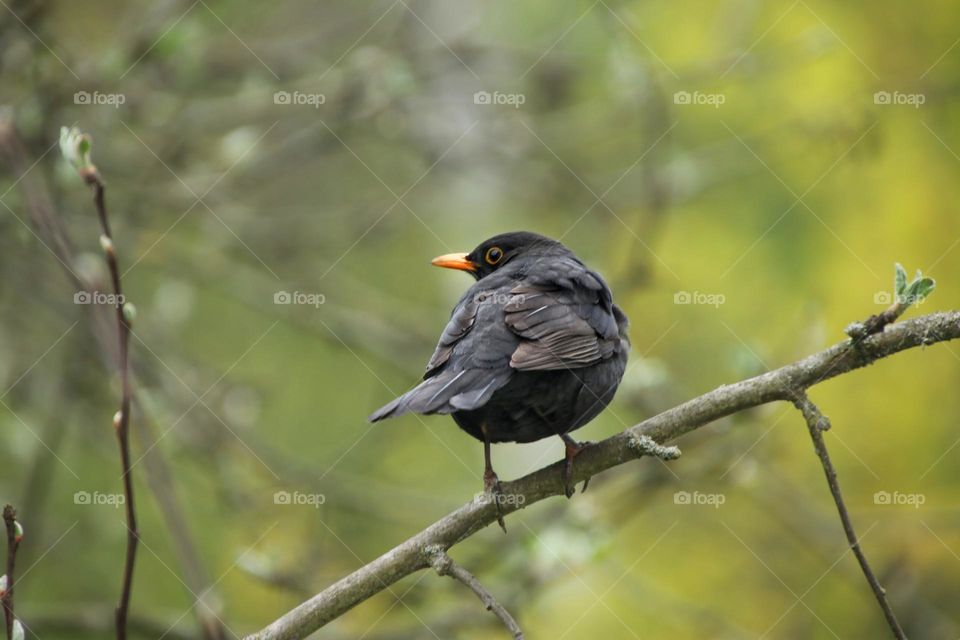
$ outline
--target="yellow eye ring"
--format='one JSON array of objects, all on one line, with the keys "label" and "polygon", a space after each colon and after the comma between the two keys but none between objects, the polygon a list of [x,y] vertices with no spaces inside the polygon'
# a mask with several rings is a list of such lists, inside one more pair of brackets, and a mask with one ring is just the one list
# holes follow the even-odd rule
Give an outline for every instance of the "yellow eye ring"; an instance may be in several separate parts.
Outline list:
[{"label": "yellow eye ring", "polygon": [[502,260],[504,253],[500,248],[495,246],[488,249],[485,254],[485,260],[488,264],[493,265],[497,264]]}]

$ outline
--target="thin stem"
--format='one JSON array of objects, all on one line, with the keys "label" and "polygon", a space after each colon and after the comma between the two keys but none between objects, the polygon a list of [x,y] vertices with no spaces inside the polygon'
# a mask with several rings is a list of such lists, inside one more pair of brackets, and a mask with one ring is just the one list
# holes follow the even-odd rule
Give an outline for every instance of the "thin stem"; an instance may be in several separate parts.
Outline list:
[{"label": "thin stem", "polygon": [[[60,216],[55,212],[49,190],[41,175],[29,172],[32,160],[12,121],[6,127],[0,120],[0,153],[14,175],[23,176],[19,183],[31,219],[41,239],[51,250],[62,270],[77,290],[91,290],[93,285],[80,277],[70,266],[75,262],[71,239]],[[203,594],[204,600],[216,600],[212,586],[185,521],[162,453],[156,448],[150,456],[144,459],[146,477],[164,515],[163,520],[177,549],[185,583],[189,591]],[[194,610],[206,640],[226,640],[226,631],[209,606],[196,606]],[[98,313],[93,333],[107,360],[113,360],[113,333],[111,324],[102,322]],[[42,450],[32,467],[35,482],[28,482],[28,486],[38,485],[45,474],[44,467],[51,458],[48,450]],[[46,441],[55,452],[65,423],[57,422],[57,438]],[[135,371],[131,370],[131,387],[138,388]],[[136,405],[140,415],[148,414],[143,405]],[[136,619],[130,619],[128,627],[135,629]],[[24,499],[24,503],[36,507],[33,501]]]},{"label": "thin stem", "polygon": [[493,595],[485,588],[473,574],[463,567],[455,563],[442,547],[432,547],[427,550],[427,554],[433,567],[440,576],[448,576],[470,588],[482,602],[487,610],[494,614],[510,632],[515,640],[524,640],[523,632],[515,620],[507,610],[497,602]]},{"label": "thin stem", "polygon": [[886,597],[886,592],[879,582],[863,552],[841,493],[836,471],[831,461],[822,432],[830,428],[830,422],[803,391],[795,394],[794,404],[801,412],[806,421],[816,453],[820,460],[849,545],[857,559],[862,571],[876,598],[894,637],[900,640],[905,640],[906,636]]},{"label": "thin stem", "polygon": [[117,640],[125,640],[137,547],[139,540],[132,479],[129,434],[130,411],[132,394],[130,380],[128,349],[129,345],[130,325],[125,309],[120,273],[105,201],[105,187],[96,168],[87,167],[80,173],[93,191],[93,200],[97,211],[103,238],[103,246],[110,273],[116,301],[116,312],[118,327],[118,344],[119,366],[122,384],[122,394],[120,410],[113,421],[120,451],[127,531],[127,543],[120,598],[116,610],[115,619]]},{"label": "thin stem", "polygon": [[16,511],[13,506],[8,504],[3,508],[3,515],[7,536],[7,547],[6,572],[7,584],[2,599],[5,618],[6,635],[9,640],[13,639],[13,629],[15,617],[14,612],[14,580],[15,560],[20,541],[17,531],[16,516]]}]

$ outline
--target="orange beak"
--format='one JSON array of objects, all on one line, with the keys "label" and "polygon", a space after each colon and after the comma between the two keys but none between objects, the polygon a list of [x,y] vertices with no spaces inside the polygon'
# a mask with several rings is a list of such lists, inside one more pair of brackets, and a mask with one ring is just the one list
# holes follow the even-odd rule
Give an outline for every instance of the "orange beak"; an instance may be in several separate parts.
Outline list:
[{"label": "orange beak", "polygon": [[453,269],[474,272],[477,270],[477,265],[467,259],[467,253],[452,253],[439,256],[433,259],[431,263],[436,266]]}]

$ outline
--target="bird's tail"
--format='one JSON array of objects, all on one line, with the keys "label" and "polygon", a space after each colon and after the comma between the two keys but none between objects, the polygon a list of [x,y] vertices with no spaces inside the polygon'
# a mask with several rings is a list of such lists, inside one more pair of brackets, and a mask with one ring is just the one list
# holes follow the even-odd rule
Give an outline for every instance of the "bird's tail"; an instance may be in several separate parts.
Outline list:
[{"label": "bird's tail", "polygon": [[497,371],[490,369],[469,369],[456,372],[446,372],[427,379],[411,390],[379,409],[367,418],[371,423],[410,412],[420,414],[448,414],[455,411],[476,409],[485,404],[497,389],[503,386],[510,377],[510,371]]},{"label": "bird's tail", "polygon": [[397,412],[405,396],[401,396],[382,407],[369,416],[368,417],[368,422],[376,422],[399,414]]}]

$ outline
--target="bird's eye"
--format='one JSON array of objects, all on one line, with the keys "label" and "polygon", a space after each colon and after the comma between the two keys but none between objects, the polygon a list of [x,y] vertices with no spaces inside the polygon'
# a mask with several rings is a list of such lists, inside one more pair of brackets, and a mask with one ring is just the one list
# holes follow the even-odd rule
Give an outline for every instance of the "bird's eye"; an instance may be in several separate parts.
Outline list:
[{"label": "bird's eye", "polygon": [[485,259],[488,264],[493,265],[497,264],[501,260],[503,256],[503,251],[498,247],[492,247],[487,250],[485,255]]}]

